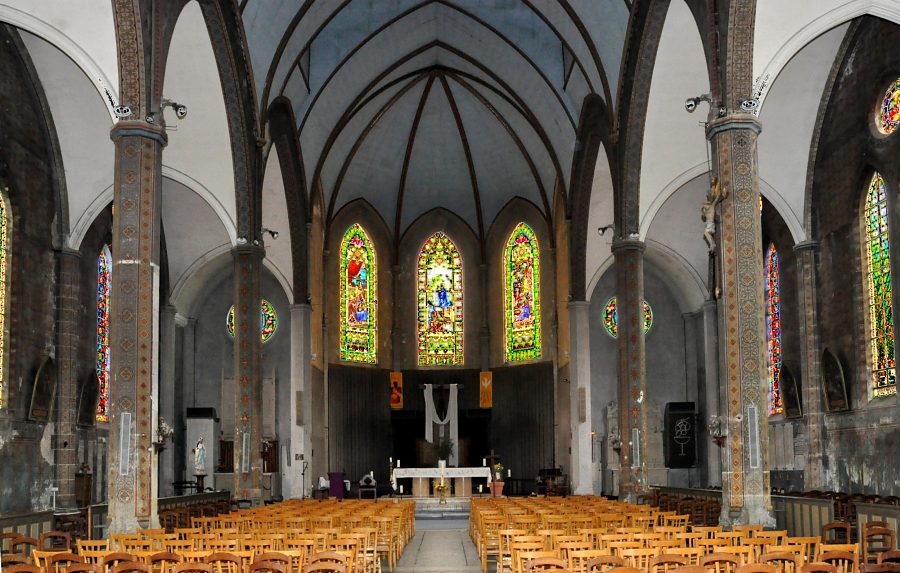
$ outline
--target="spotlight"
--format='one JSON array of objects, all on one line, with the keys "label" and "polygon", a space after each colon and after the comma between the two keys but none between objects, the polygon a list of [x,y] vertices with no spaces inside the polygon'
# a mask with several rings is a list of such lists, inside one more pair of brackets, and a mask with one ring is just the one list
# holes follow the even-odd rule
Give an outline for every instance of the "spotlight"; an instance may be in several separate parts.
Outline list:
[{"label": "spotlight", "polygon": [[263,228],[261,233],[268,233],[271,237],[273,240],[278,238],[279,234],[278,231],[272,230],[268,228]]},{"label": "spotlight", "polygon": [[614,224],[608,224],[597,228],[597,231],[600,236],[604,235],[606,231],[611,230],[614,228]]},{"label": "spotlight", "polygon": [[710,101],[710,94],[703,94],[696,97],[688,98],[685,102],[685,108],[689,113],[693,113],[696,109],[697,105],[702,101],[709,103]]}]

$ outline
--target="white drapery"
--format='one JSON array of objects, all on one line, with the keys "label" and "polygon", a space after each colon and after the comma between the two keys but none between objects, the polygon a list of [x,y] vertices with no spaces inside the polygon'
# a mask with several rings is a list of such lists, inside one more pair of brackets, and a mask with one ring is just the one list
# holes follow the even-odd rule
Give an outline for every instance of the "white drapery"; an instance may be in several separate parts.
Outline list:
[{"label": "white drapery", "polygon": [[424,392],[425,406],[425,438],[427,442],[434,443],[433,429],[435,424],[443,427],[449,425],[449,439],[451,439],[454,446],[453,451],[448,462],[450,466],[456,466],[458,462],[458,389],[457,384],[450,384],[450,391],[447,411],[445,416],[442,420],[438,415],[434,404],[433,393],[433,388],[431,384],[425,384]]}]

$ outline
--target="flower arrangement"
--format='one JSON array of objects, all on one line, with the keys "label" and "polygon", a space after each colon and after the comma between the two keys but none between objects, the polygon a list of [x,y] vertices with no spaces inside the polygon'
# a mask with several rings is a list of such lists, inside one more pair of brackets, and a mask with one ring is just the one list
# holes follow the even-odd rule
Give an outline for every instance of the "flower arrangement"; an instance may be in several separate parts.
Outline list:
[{"label": "flower arrangement", "polygon": [[449,491],[450,487],[449,482],[445,481],[444,478],[440,478],[433,481],[433,487],[434,491],[440,494],[445,494]]},{"label": "flower arrangement", "polygon": [[710,417],[707,427],[708,434],[711,436],[718,446],[723,446],[725,441],[724,422],[721,416],[716,415]]},{"label": "flower arrangement", "polygon": [[174,435],[174,430],[161,415],[158,418],[157,433],[157,442],[164,442],[170,438]]},{"label": "flower arrangement", "polygon": [[497,482],[503,481],[503,476],[504,466],[500,462],[496,462],[492,467],[494,479],[493,481],[499,481]]}]

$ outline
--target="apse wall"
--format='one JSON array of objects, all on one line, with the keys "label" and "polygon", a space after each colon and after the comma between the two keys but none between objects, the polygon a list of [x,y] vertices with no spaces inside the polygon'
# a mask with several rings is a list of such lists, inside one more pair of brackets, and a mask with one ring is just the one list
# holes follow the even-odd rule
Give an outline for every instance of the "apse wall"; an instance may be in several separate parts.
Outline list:
[{"label": "apse wall", "polygon": [[[653,325],[645,337],[647,392],[651,409],[648,415],[649,431],[659,439],[662,432],[662,414],[668,402],[694,401],[699,411],[696,372],[688,372],[687,347],[696,348],[693,341],[686,347],[685,320],[674,296],[668,287],[666,277],[644,259],[644,297],[653,311]],[[590,299],[591,389],[591,405],[593,429],[602,441],[597,442],[597,452],[602,451],[603,458],[594,460],[601,466],[596,478],[602,477],[602,486],[595,480],[595,491],[613,492],[609,465],[616,466],[618,461],[609,459],[610,455],[617,456],[608,448],[602,448],[610,429],[607,422],[608,406],[617,400],[617,340],[610,336],[603,325],[603,310],[608,300],[615,295],[615,268],[611,267],[600,279],[594,289]],[[668,473],[667,483],[658,485],[686,486],[697,485],[698,470],[671,469]],[[650,467],[663,467],[661,450],[654,457],[651,448]],[[693,338],[694,329],[690,327],[688,336]]]}]

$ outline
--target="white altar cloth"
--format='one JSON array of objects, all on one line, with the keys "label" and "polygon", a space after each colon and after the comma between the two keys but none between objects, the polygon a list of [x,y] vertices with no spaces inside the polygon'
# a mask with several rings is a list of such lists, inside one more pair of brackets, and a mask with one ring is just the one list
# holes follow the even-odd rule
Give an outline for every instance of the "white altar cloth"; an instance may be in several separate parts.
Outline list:
[{"label": "white altar cloth", "polygon": [[393,486],[396,491],[397,487],[397,480],[401,478],[440,478],[443,471],[443,477],[448,478],[464,478],[483,477],[490,481],[491,479],[491,471],[489,467],[464,467],[460,468],[448,467],[443,469],[436,467],[431,468],[396,468],[393,472],[394,477]]}]

